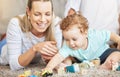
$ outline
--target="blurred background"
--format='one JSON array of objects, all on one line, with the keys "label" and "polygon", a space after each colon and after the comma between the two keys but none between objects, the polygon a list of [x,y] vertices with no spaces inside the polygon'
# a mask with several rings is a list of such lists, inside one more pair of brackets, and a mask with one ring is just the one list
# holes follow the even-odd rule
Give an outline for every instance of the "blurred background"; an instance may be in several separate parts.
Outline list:
[{"label": "blurred background", "polygon": [[[10,19],[15,16],[19,14],[25,13],[26,8],[27,0],[0,0],[0,34],[2,34],[6,32],[7,26]],[[67,0],[52,0],[53,2],[55,14],[62,18],[63,18],[63,16],[65,4]]]}]

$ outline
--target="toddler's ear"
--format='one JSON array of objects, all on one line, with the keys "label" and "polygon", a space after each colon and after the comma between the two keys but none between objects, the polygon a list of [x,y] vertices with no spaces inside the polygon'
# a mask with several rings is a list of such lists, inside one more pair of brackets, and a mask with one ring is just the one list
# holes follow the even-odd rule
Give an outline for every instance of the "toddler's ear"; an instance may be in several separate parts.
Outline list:
[{"label": "toddler's ear", "polygon": [[84,32],[83,28],[78,28],[80,29],[80,33],[84,33]]},{"label": "toddler's ear", "polygon": [[88,30],[84,29],[81,27],[79,27],[80,31],[80,33],[82,33],[87,34]]}]

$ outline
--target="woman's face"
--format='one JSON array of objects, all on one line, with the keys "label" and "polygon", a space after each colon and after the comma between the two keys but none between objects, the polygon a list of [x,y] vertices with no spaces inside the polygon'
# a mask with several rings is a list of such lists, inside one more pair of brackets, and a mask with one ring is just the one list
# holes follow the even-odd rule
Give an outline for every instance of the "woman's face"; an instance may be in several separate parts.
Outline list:
[{"label": "woman's face", "polygon": [[32,3],[32,7],[30,11],[29,8],[27,12],[31,23],[33,27],[32,32],[36,34],[39,33],[44,33],[50,25],[52,21],[52,6],[50,1],[44,2],[39,1],[35,1]]}]

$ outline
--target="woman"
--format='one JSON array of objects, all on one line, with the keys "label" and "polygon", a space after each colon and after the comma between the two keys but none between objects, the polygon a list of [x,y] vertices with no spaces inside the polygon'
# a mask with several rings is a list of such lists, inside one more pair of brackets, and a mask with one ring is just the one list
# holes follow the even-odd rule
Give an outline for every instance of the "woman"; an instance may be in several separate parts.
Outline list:
[{"label": "woman", "polygon": [[26,11],[26,15],[21,15],[17,16],[11,20],[8,26],[7,33],[7,38],[6,36],[7,42],[8,53],[9,59],[9,64],[11,69],[13,70],[17,70],[23,68],[31,63],[35,63],[39,61],[40,57],[41,57],[46,60],[48,60],[52,58],[57,52],[60,47],[61,47],[62,37],[62,35],[59,26],[58,26],[60,19],[55,17],[53,13],[53,6],[51,0],[28,0],[28,3]]}]

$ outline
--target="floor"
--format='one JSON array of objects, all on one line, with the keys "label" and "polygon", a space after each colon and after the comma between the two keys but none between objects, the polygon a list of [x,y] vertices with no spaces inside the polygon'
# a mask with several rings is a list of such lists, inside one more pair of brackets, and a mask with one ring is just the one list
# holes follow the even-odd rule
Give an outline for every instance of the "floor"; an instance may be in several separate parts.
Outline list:
[{"label": "floor", "polygon": [[[87,73],[82,75],[81,73],[72,73],[60,74],[56,74],[56,73],[51,77],[120,77],[120,71],[110,71],[102,70],[94,68],[89,70],[88,69]],[[18,77],[19,75],[24,73],[24,71],[29,70],[31,70],[33,72],[38,71],[42,71],[40,70],[46,66],[42,63],[38,63],[38,64],[31,65],[27,67],[24,69],[17,71],[11,71],[9,67],[10,66],[0,66],[0,77]]]}]

